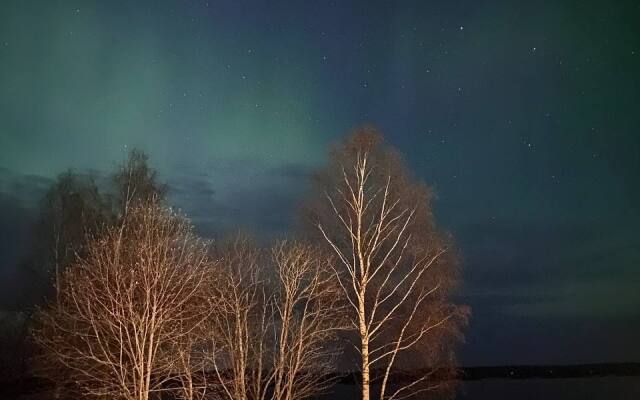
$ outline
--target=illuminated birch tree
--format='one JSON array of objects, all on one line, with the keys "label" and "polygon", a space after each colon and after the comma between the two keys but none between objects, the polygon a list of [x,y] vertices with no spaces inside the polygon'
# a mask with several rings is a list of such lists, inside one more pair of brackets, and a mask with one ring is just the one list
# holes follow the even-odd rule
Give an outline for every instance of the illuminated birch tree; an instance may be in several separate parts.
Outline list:
[{"label": "illuminated birch tree", "polygon": [[[310,220],[329,250],[338,258],[334,266],[336,279],[348,300],[350,324],[357,336],[356,347],[359,355],[362,380],[362,399],[367,400],[371,397],[388,400],[398,400],[413,396],[423,396],[426,391],[434,392],[447,386],[448,379],[442,378],[442,371],[452,371],[453,353],[452,339],[459,338],[467,309],[451,304],[450,295],[457,279],[456,259],[449,241],[436,229],[431,209],[432,194],[427,187],[411,178],[400,156],[384,144],[380,135],[372,129],[363,128],[347,139],[334,153],[331,164],[317,176],[319,195],[311,201],[308,208]],[[378,393],[371,394],[374,387]]]},{"label": "illuminated birch tree", "polygon": [[140,203],[129,208],[127,214],[118,225],[110,227],[101,235],[88,241],[86,255],[78,259],[63,273],[60,283],[58,299],[40,312],[37,316],[38,323],[34,333],[35,340],[43,348],[50,371],[65,370],[72,379],[68,386],[84,396],[99,398],[115,398],[131,400],[148,400],[152,394],[167,390],[167,385],[175,376],[180,362],[184,361],[184,349],[178,345],[192,342],[187,338],[208,318],[209,302],[205,283],[210,270],[210,265],[205,244],[194,237],[188,222],[155,203]]}]

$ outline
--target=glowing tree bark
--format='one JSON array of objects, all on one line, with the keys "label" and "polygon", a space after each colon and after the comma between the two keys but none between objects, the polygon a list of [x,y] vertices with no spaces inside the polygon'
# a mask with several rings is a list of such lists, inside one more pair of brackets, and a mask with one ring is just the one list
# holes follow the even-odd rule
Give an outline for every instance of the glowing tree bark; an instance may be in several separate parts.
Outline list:
[{"label": "glowing tree bark", "polygon": [[[451,255],[451,248],[435,228],[430,208],[430,194],[426,187],[411,181],[399,155],[383,146],[381,137],[375,132],[364,130],[353,135],[334,154],[334,163],[319,175],[319,183],[324,199],[310,205],[310,216],[329,248],[338,258],[335,268],[337,280],[346,295],[350,308],[350,322],[358,336],[357,348],[360,355],[362,379],[362,400],[371,398],[372,380],[377,378],[380,399],[397,400],[444,386],[443,381],[436,382],[432,373],[425,373],[407,383],[402,383],[400,378],[393,380],[393,373],[403,365],[416,371],[422,366],[408,360],[407,352],[432,354],[427,361],[428,367],[439,368],[449,363],[452,347],[447,345],[451,336],[457,336],[466,310],[449,303],[448,297],[456,281],[455,260]],[[438,353],[435,349],[443,347],[446,351]]]},{"label": "glowing tree bark", "polygon": [[213,314],[215,336],[212,340],[214,349],[212,364],[221,388],[220,393],[229,400],[288,400],[308,398],[326,389],[332,382],[333,363],[338,352],[336,333],[343,328],[343,306],[341,293],[335,283],[327,259],[323,259],[313,247],[295,242],[278,242],[272,249],[269,258],[244,238],[236,238],[221,251],[220,261],[222,268],[216,289],[216,309]]},{"label": "glowing tree bark", "polygon": [[278,291],[275,297],[276,319],[278,326],[276,352],[274,359],[274,399],[281,400],[305,399],[322,392],[332,384],[331,375],[334,371],[334,363],[340,349],[336,345],[336,333],[344,328],[344,310],[340,288],[336,285],[330,270],[330,259],[323,258],[317,250],[310,246],[299,243],[279,242],[272,250],[273,261],[275,268]]},{"label": "glowing tree bark", "polygon": [[271,312],[268,305],[269,300],[264,286],[260,253],[245,237],[238,237],[225,244],[219,254],[220,268],[217,281],[212,287],[215,299],[215,309],[212,315],[213,335],[210,339],[213,350],[211,362],[219,384],[221,396],[229,400],[263,399],[265,395],[268,383],[264,375],[264,365],[266,357],[269,324],[271,320]]},{"label": "glowing tree bark", "polygon": [[208,317],[205,281],[210,267],[205,245],[194,238],[187,222],[152,202],[131,207],[119,225],[108,229],[104,235],[89,241],[86,256],[76,261],[63,275],[59,292],[59,300],[38,314],[39,323],[34,335],[36,340],[44,349],[50,366],[55,369],[63,368],[71,372],[73,386],[86,396],[142,400],[148,400],[151,393],[167,390],[166,383],[173,379],[184,349],[175,347],[189,342],[186,338]]}]

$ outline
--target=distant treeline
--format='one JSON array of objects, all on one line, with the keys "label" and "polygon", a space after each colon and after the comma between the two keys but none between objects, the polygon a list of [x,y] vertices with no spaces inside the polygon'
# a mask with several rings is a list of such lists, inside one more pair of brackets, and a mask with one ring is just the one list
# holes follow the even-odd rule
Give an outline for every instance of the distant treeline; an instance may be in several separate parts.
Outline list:
[{"label": "distant treeline", "polygon": [[[581,378],[615,376],[640,376],[640,363],[595,363],[591,364],[565,365],[528,365],[494,366],[461,367],[457,379],[465,381],[469,381],[485,379],[552,379]],[[396,381],[411,380],[418,376],[422,376],[426,374],[437,376],[439,371],[422,370],[403,374],[398,374],[394,377]],[[358,374],[352,373],[342,376],[338,381],[342,384],[356,384],[358,379]]]},{"label": "distant treeline", "polygon": [[640,376],[640,363],[597,363],[593,364],[563,365],[529,365],[507,366],[477,367],[469,367],[463,368],[460,377],[463,380],[495,379],[500,378],[518,379],[547,378],[576,378],[593,377],[616,376]]}]

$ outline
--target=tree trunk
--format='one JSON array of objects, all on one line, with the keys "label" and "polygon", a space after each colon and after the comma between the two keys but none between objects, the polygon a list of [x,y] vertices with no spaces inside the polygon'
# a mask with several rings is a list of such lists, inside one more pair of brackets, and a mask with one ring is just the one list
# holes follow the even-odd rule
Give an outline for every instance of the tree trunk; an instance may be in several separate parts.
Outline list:
[{"label": "tree trunk", "polygon": [[360,302],[359,318],[361,345],[362,369],[362,400],[369,400],[370,396],[370,373],[369,350],[369,335],[367,329],[366,323],[364,305]]},{"label": "tree trunk", "polygon": [[363,338],[362,349],[362,400],[369,400],[370,396],[370,385],[369,362],[368,345],[367,340]]}]

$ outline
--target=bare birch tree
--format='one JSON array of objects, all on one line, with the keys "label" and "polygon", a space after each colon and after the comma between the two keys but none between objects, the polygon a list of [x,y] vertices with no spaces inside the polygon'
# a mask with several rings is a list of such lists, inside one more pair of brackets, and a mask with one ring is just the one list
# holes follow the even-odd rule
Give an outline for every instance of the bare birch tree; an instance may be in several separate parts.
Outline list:
[{"label": "bare birch tree", "polygon": [[220,266],[218,278],[212,286],[215,300],[215,310],[212,314],[213,335],[210,339],[212,349],[211,353],[211,363],[217,379],[218,387],[222,397],[230,400],[265,399],[269,379],[264,374],[269,335],[268,329],[271,323],[271,312],[264,281],[260,251],[245,237],[238,236],[220,247],[218,258]]},{"label": "bare birch tree", "polygon": [[283,241],[276,244],[272,250],[272,259],[275,269],[277,287],[274,301],[276,312],[276,349],[273,368],[274,384],[274,399],[279,400],[305,399],[324,391],[331,385],[335,374],[335,363],[339,350],[336,342],[338,330],[344,330],[344,306],[342,294],[334,279],[330,269],[331,259],[322,256],[320,252],[312,246],[296,242]]},{"label": "bare birch tree", "polygon": [[[173,384],[171,388],[174,394],[176,399],[185,400],[202,400],[211,398],[216,392],[212,381],[208,378],[209,372],[208,368],[212,350],[208,343],[208,336],[212,333],[208,330],[210,325],[205,321],[196,328],[187,334],[172,339],[173,343],[169,346],[174,352],[171,356],[174,367],[171,373]],[[205,302],[204,306],[208,307],[211,311],[211,304]],[[204,305],[194,305],[199,307]]]},{"label": "bare birch tree", "polygon": [[[436,230],[430,207],[431,193],[425,186],[414,182],[409,176],[399,155],[383,145],[381,136],[373,130],[364,128],[353,135],[334,153],[333,163],[317,177],[321,192],[308,209],[312,223],[338,260],[335,266],[337,281],[346,295],[350,309],[350,322],[358,337],[356,347],[359,354],[362,377],[362,400],[370,400],[373,380],[380,399],[399,400],[443,387],[446,382],[436,379],[433,370],[451,365],[452,353],[451,338],[458,337],[466,310],[450,303],[449,296],[457,278],[455,258],[447,239]],[[408,381],[406,371],[429,367],[431,371]],[[423,366],[417,362],[420,354],[426,355]]]},{"label": "bare birch tree", "polygon": [[168,382],[174,378],[182,350],[177,345],[187,342],[186,338],[208,317],[208,299],[204,283],[210,268],[205,244],[194,237],[188,222],[158,205],[140,203],[130,209],[125,218],[116,226],[108,228],[104,234],[88,242],[86,256],[78,259],[62,276],[58,300],[39,313],[37,326],[34,332],[35,340],[45,351],[51,369],[63,368],[71,372],[73,379],[72,385],[85,397],[148,400],[151,394],[166,390]]},{"label": "bare birch tree", "polygon": [[216,325],[212,363],[224,398],[231,400],[282,400],[305,399],[323,391],[332,383],[333,364],[339,348],[336,342],[336,332],[343,328],[343,306],[341,292],[335,283],[327,259],[322,259],[313,247],[295,242],[278,242],[272,249],[270,258],[245,238],[238,237],[221,251],[220,264],[225,268],[216,284],[216,310],[213,316]]}]

